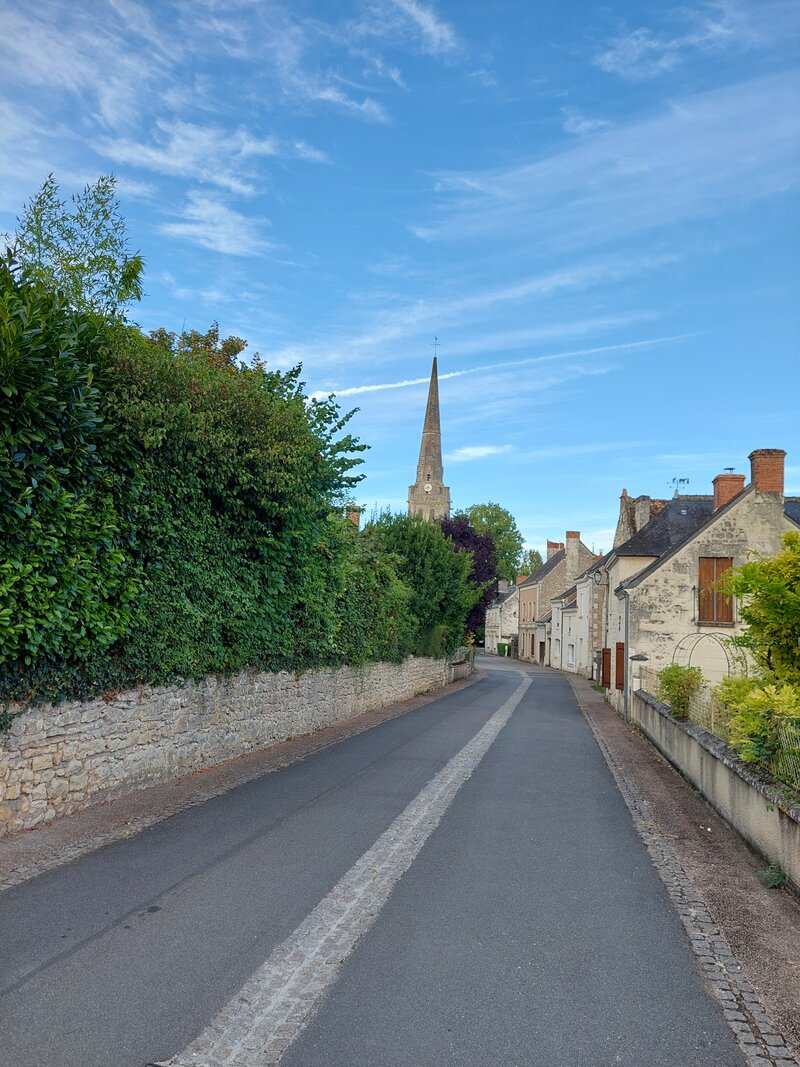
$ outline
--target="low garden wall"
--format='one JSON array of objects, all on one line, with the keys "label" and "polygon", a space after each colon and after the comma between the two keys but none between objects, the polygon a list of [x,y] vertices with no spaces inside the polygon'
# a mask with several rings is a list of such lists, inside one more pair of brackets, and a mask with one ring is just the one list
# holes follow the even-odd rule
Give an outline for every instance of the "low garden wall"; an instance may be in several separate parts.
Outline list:
[{"label": "low garden wall", "polygon": [[301,674],[248,673],[228,678],[213,676],[196,683],[157,688],[144,688],[84,701],[31,707],[14,718],[7,733],[0,738],[0,836],[33,826],[102,799],[107,799],[289,739],[440,687],[448,682],[451,669],[445,660],[410,658],[401,664],[379,663],[358,670],[312,671]]},{"label": "low garden wall", "polygon": [[749,769],[723,741],[694,723],[677,721],[670,716],[668,707],[642,689],[633,694],[631,711],[633,720],[656,747],[701,793],[729,824],[737,830],[753,847],[770,861],[780,863],[796,889],[800,891],[800,805],[790,803],[778,783],[765,782]]}]

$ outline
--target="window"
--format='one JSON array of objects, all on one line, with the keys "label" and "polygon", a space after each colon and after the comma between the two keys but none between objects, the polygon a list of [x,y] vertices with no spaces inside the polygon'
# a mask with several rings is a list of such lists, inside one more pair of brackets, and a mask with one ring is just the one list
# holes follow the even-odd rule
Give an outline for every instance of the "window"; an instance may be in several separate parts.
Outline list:
[{"label": "window", "polygon": [[601,670],[601,685],[607,689],[611,687],[611,649],[607,647],[602,649]]},{"label": "window", "polygon": [[733,599],[719,589],[719,579],[733,567],[733,559],[728,557],[699,557],[698,589],[698,622],[709,624],[733,624]]},{"label": "window", "polygon": [[568,666],[575,666],[575,648],[574,644],[570,643],[567,650],[567,662]]},{"label": "window", "polygon": [[623,690],[625,687],[625,646],[623,642],[616,643],[615,670],[615,686],[617,690]]}]

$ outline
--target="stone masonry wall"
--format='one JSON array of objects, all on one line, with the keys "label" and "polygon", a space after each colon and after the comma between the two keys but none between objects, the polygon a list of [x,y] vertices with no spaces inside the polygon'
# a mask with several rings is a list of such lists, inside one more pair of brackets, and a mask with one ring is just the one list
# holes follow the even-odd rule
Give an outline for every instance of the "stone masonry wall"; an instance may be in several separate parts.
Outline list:
[{"label": "stone masonry wall", "polygon": [[0,738],[0,836],[33,826],[109,798],[250,752],[445,685],[449,677],[446,661],[412,657],[401,664],[375,663],[359,671],[347,667],[334,671],[242,674],[231,678],[212,676],[196,683],[159,688],[143,688],[85,702],[68,702],[29,708],[13,719],[9,732]]}]

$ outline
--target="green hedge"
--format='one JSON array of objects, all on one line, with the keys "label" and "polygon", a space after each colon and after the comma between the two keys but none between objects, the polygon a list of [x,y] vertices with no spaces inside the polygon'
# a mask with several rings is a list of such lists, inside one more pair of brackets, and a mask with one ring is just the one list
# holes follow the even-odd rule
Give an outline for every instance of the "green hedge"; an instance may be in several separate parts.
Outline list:
[{"label": "green hedge", "polygon": [[4,500],[0,529],[0,700],[78,696],[217,672],[311,668],[400,659],[411,653],[440,655],[460,642],[472,593],[467,581],[472,556],[455,552],[437,527],[412,520],[385,518],[361,533],[341,516],[342,504],[358,481],[359,445],[333,401],[307,401],[298,368],[285,373],[236,362],[245,344],[234,337],[221,342],[217,331],[144,335],[133,326],[66,308],[62,298],[23,278],[9,262],[0,265],[0,490]]}]

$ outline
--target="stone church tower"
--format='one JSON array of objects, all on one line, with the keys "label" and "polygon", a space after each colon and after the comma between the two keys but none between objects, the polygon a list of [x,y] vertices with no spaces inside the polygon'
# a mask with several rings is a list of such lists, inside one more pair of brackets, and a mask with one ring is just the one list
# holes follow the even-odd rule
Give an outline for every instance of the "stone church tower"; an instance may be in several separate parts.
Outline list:
[{"label": "stone church tower", "polygon": [[443,484],[443,472],[438,387],[437,360],[434,356],[415,484],[409,486],[408,499],[408,515],[418,515],[427,520],[433,520],[450,517],[450,489]]}]

